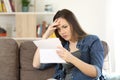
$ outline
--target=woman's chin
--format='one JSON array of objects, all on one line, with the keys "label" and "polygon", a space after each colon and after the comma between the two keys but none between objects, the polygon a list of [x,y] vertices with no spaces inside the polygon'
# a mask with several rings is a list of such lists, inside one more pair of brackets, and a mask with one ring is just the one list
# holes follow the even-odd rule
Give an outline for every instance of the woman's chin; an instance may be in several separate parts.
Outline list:
[{"label": "woman's chin", "polygon": [[67,41],[69,41],[71,39],[65,38],[63,38]]}]

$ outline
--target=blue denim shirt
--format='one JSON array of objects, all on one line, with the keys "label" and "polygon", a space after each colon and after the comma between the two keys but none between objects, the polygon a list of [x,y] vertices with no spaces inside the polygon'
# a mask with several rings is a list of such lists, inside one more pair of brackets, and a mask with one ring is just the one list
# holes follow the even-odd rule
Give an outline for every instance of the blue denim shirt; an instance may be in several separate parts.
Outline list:
[{"label": "blue denim shirt", "polygon": [[[83,39],[78,41],[77,46],[76,46],[79,50],[81,54],[80,56],[80,60],[81,60],[87,63],[95,66],[97,71],[97,75],[98,73],[97,77],[93,78],[88,76],[83,73],[77,68],[75,67],[73,68],[71,74],[72,72],[72,80],[97,80],[102,74],[102,70],[104,58],[104,51],[103,46],[99,38],[95,35],[89,35],[87,36]],[[57,64],[55,70],[56,70],[54,75],[53,77],[58,80],[62,80],[65,76],[65,73],[63,68],[61,64]],[[40,69],[44,69],[47,68],[53,64],[44,64],[42,65],[41,65]],[[68,50],[69,50],[69,43],[67,42],[66,44],[62,44],[65,46],[62,46]]]},{"label": "blue denim shirt", "polygon": [[[83,39],[78,41],[77,46],[77,47],[79,50],[81,54],[80,56],[80,60],[81,60],[87,63],[95,66],[98,74],[97,77],[93,78],[88,76],[81,72],[78,68],[74,67],[71,73],[72,73],[72,80],[97,80],[102,74],[102,70],[104,58],[104,51],[103,46],[99,38],[95,35],[89,35],[87,36]],[[58,80],[62,80],[65,76],[64,69],[63,69],[61,64],[57,64],[56,68],[56,72],[55,73],[54,78]],[[67,42],[68,43],[64,44],[64,49],[65,47],[68,51],[69,47],[69,43]]]}]

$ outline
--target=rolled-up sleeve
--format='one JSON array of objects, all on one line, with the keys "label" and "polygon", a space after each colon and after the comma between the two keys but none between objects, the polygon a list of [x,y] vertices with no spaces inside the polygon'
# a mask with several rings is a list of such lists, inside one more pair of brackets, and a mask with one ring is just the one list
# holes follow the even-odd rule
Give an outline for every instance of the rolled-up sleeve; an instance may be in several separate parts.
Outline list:
[{"label": "rolled-up sleeve", "polygon": [[98,39],[100,38],[96,38],[91,44],[90,49],[90,55],[91,59],[90,63],[95,66],[97,73],[97,77],[96,78],[100,77],[102,73],[102,70],[104,58],[104,51],[103,46],[100,40]]}]

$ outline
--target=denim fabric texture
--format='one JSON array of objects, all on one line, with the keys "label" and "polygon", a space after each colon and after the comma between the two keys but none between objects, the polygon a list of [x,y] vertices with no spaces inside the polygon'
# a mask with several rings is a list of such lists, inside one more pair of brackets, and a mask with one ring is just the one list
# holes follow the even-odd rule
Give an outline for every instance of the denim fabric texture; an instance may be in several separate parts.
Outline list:
[{"label": "denim fabric texture", "polygon": [[[89,35],[87,36],[83,39],[78,41],[77,46],[76,46],[79,50],[81,54],[80,56],[80,60],[81,60],[87,63],[95,66],[98,74],[97,77],[93,78],[88,76],[81,72],[78,68],[74,67],[71,72],[72,76],[72,80],[97,80],[102,74],[102,70],[104,58],[104,51],[103,46],[100,39],[95,35]],[[58,80],[62,80],[65,76],[66,75],[64,71],[64,69],[63,69],[61,64],[57,64],[56,67],[56,71],[54,77],[54,78]],[[65,43],[67,44],[64,44],[64,49],[65,47],[68,51],[69,49],[69,42]]]}]

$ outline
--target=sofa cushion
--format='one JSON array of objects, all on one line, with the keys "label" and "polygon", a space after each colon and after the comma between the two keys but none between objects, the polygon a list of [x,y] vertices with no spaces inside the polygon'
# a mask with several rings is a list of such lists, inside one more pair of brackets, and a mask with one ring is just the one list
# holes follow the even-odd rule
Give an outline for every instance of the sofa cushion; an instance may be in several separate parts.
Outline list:
[{"label": "sofa cushion", "polygon": [[47,68],[49,69],[41,70],[23,70],[22,68],[21,73],[21,78],[19,79],[24,80],[47,80],[49,78],[53,77],[54,72],[53,68]]},{"label": "sofa cushion", "polygon": [[104,58],[106,58],[109,52],[109,47],[107,43],[108,42],[102,41],[103,46],[104,50]]},{"label": "sofa cushion", "polygon": [[26,42],[22,42],[20,45],[20,63],[21,69],[28,70],[34,70],[33,66],[32,65],[33,58],[36,48],[37,48],[32,41],[24,41]]},{"label": "sofa cushion", "polygon": [[103,70],[107,72],[109,72],[109,56],[108,55],[109,51],[109,47],[106,41],[102,41],[103,46],[104,50],[104,61]]},{"label": "sofa cushion", "polygon": [[20,77],[21,75],[21,80],[46,80],[48,78],[52,77],[54,73],[54,68],[52,67],[44,70],[40,70],[34,69],[32,65],[33,59],[34,54],[37,48],[32,41],[24,41],[26,42],[22,42],[20,45],[20,62],[21,70],[20,69],[21,73]]},{"label": "sofa cushion", "polygon": [[19,68],[18,53],[18,46],[15,40],[11,39],[8,39],[4,38],[6,39],[0,38],[0,80],[19,80]]}]

